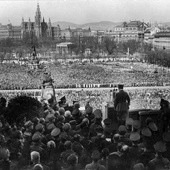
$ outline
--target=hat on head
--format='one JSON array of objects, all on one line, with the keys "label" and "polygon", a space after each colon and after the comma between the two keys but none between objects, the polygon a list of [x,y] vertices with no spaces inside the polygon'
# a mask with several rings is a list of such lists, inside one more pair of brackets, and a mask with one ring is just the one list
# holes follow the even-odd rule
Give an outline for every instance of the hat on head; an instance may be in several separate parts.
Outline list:
[{"label": "hat on head", "polygon": [[96,109],[93,113],[96,119],[97,118],[102,118],[102,111],[100,109]]},{"label": "hat on head", "polygon": [[170,132],[167,132],[163,133],[163,140],[167,142],[170,142]]},{"label": "hat on head", "polygon": [[161,153],[166,152],[166,143],[162,141],[158,141],[158,142],[154,144],[154,147],[155,151],[159,152],[163,152]]},{"label": "hat on head", "polygon": [[28,121],[24,124],[26,128],[28,128],[34,124],[30,121]]},{"label": "hat on head", "polygon": [[65,123],[63,126],[63,130],[65,131],[69,131],[71,129],[71,125],[69,123]]},{"label": "hat on head", "polygon": [[138,129],[141,127],[141,124],[139,120],[134,120],[133,123],[133,128]]},{"label": "hat on head", "polygon": [[98,150],[94,150],[92,153],[91,159],[92,158],[94,160],[99,160],[101,155],[100,156],[100,152]]},{"label": "hat on head", "polygon": [[64,144],[64,145],[66,148],[71,147],[72,143],[71,141],[66,141]]},{"label": "hat on head", "polygon": [[134,120],[132,118],[128,118],[127,120],[126,118],[126,125],[133,125]]},{"label": "hat on head", "polygon": [[67,159],[68,164],[73,165],[75,165],[77,163],[78,159],[78,157],[74,154],[72,154],[68,156]]},{"label": "hat on head", "polygon": [[148,127],[144,127],[141,132],[143,136],[147,137],[151,137],[152,135],[152,133]]},{"label": "hat on head", "polygon": [[55,148],[56,146],[55,142],[52,140],[51,140],[47,142],[47,147],[51,148]]},{"label": "hat on head", "polygon": [[118,84],[118,88],[121,89],[123,89],[124,85],[122,84]]},{"label": "hat on head", "polygon": [[47,129],[50,130],[52,130],[57,127],[53,124],[55,123],[51,123],[47,125]]},{"label": "hat on head", "polygon": [[69,121],[69,122],[71,126],[76,125],[76,120],[73,120]]},{"label": "hat on head", "polygon": [[89,124],[89,119],[88,118],[84,118],[82,121],[83,122],[87,122],[85,123]]},{"label": "hat on head", "polygon": [[73,105],[76,103],[78,103],[78,101],[73,101]]},{"label": "hat on head", "polygon": [[140,139],[140,134],[137,132],[132,132],[130,135],[130,140],[133,141],[139,141]]},{"label": "hat on head", "polygon": [[71,117],[71,113],[68,109],[66,112],[65,110],[64,116],[67,117]]},{"label": "hat on head", "polygon": [[62,107],[60,107],[58,111],[60,114],[60,115],[64,115],[65,113],[65,109]]},{"label": "hat on head", "polygon": [[39,123],[35,126],[35,130],[43,130],[44,126],[40,123]]},{"label": "hat on head", "polygon": [[75,102],[73,101],[74,104],[73,104],[75,108],[80,108],[80,105],[78,101]]},{"label": "hat on head", "polygon": [[45,119],[44,118],[40,118],[40,123],[43,123],[41,124],[45,123]]},{"label": "hat on head", "polygon": [[34,134],[32,137],[32,140],[35,141],[37,141],[41,139],[41,136],[39,134],[35,133]]},{"label": "hat on head", "polygon": [[133,166],[133,170],[145,170],[145,168],[143,164],[144,163],[138,163]]},{"label": "hat on head", "polygon": [[118,129],[119,133],[121,134],[122,133],[126,133],[127,129],[126,128],[124,125],[120,125]]},{"label": "hat on head", "polygon": [[118,141],[119,141],[121,136],[119,135],[121,134],[114,134],[113,139],[113,140]]},{"label": "hat on head", "polygon": [[159,130],[158,129],[155,123],[154,122],[150,122],[148,126],[149,128],[150,129],[155,132],[155,131]]},{"label": "hat on head", "polygon": [[55,137],[59,135],[61,131],[60,130],[59,128],[54,128],[51,132],[51,136]]}]

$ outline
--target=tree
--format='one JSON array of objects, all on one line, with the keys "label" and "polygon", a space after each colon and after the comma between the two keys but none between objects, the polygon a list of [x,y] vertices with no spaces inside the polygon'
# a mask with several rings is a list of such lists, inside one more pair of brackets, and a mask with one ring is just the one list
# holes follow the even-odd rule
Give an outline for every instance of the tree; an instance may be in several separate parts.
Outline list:
[{"label": "tree", "polygon": [[140,42],[135,40],[128,40],[127,42],[123,42],[123,51],[126,52],[128,51],[128,47],[129,48],[129,52],[130,54],[134,54],[136,51],[137,53],[137,51],[140,46]]},{"label": "tree", "polygon": [[0,52],[0,61],[1,65],[4,60],[5,56],[4,52]]},{"label": "tree", "polygon": [[116,47],[116,42],[114,41],[115,40],[108,37],[106,37],[104,41],[105,47],[107,51],[109,54],[109,55],[113,54],[113,53],[117,46]]},{"label": "tree", "polygon": [[39,116],[42,110],[42,106],[40,102],[36,99],[35,98],[24,95],[20,95],[22,96],[16,96],[16,97],[9,100],[8,109],[7,107],[8,112],[7,113],[6,118],[9,123],[22,123],[25,117],[28,121],[29,120],[37,116]]}]

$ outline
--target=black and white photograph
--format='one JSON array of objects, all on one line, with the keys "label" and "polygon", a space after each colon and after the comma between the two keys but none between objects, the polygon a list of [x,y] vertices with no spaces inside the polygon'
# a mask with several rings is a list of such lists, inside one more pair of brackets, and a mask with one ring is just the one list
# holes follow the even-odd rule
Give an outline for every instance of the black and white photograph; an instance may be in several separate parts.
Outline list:
[{"label": "black and white photograph", "polygon": [[170,170],[170,0],[165,0],[0,0],[0,170]]}]

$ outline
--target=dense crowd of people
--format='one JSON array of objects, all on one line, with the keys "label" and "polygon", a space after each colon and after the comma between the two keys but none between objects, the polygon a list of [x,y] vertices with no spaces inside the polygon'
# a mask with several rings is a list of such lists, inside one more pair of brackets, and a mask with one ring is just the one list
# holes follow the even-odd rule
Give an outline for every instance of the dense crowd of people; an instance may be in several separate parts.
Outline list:
[{"label": "dense crowd of people", "polygon": [[[25,119],[19,123],[15,123],[9,124],[6,119],[6,112],[7,106],[6,99],[2,97],[0,101],[0,169],[5,170],[80,170],[126,170],[151,170],[170,169],[170,130],[170,118],[169,120],[170,105],[167,100],[162,99],[158,105],[160,112],[155,119],[148,117],[141,123],[140,119],[134,119],[131,117],[127,117],[124,121],[118,119],[117,103],[114,103],[116,110],[108,115],[106,119],[102,120],[102,110],[99,108],[93,108],[90,101],[86,100],[85,110],[81,111],[79,102],[72,100],[75,102],[71,110],[65,100],[58,103],[52,104],[50,99],[46,101],[42,100],[43,112],[41,117],[35,117],[31,119]],[[131,99],[131,95],[129,92],[130,100],[128,97],[128,105],[132,103]],[[123,99],[121,98],[116,100],[118,103]],[[148,96],[156,95],[151,93]],[[140,95],[139,91],[135,92]],[[86,97],[86,92],[83,96]]]},{"label": "dense crowd of people", "polygon": [[[63,65],[60,64],[56,66],[55,64],[49,64],[47,71],[51,72],[51,75],[54,80],[54,84],[55,88],[69,88],[76,87],[76,83],[81,85],[86,84],[99,84],[103,85],[103,84],[107,85],[112,84],[123,83],[127,86],[147,86],[164,85],[169,83],[169,79],[170,73],[168,69],[164,69],[164,73],[161,68],[157,67],[159,73],[154,73],[155,66],[144,63],[133,63],[120,62],[116,63],[103,63],[101,64],[87,63],[84,65],[80,63],[76,63]],[[34,70],[30,69],[28,66],[22,66],[15,64],[1,64],[0,72],[1,70],[0,79],[0,90],[31,89],[39,89],[41,88],[40,84],[42,80],[44,69]]]}]

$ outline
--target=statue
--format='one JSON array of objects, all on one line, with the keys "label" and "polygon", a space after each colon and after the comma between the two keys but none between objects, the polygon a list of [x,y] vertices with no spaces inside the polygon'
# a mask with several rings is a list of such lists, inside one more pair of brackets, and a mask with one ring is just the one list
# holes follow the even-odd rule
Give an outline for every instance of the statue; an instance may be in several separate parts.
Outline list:
[{"label": "statue", "polygon": [[53,85],[54,81],[51,77],[51,73],[45,72],[43,76],[42,89],[42,99],[47,101],[52,108],[56,103],[55,90]]}]

